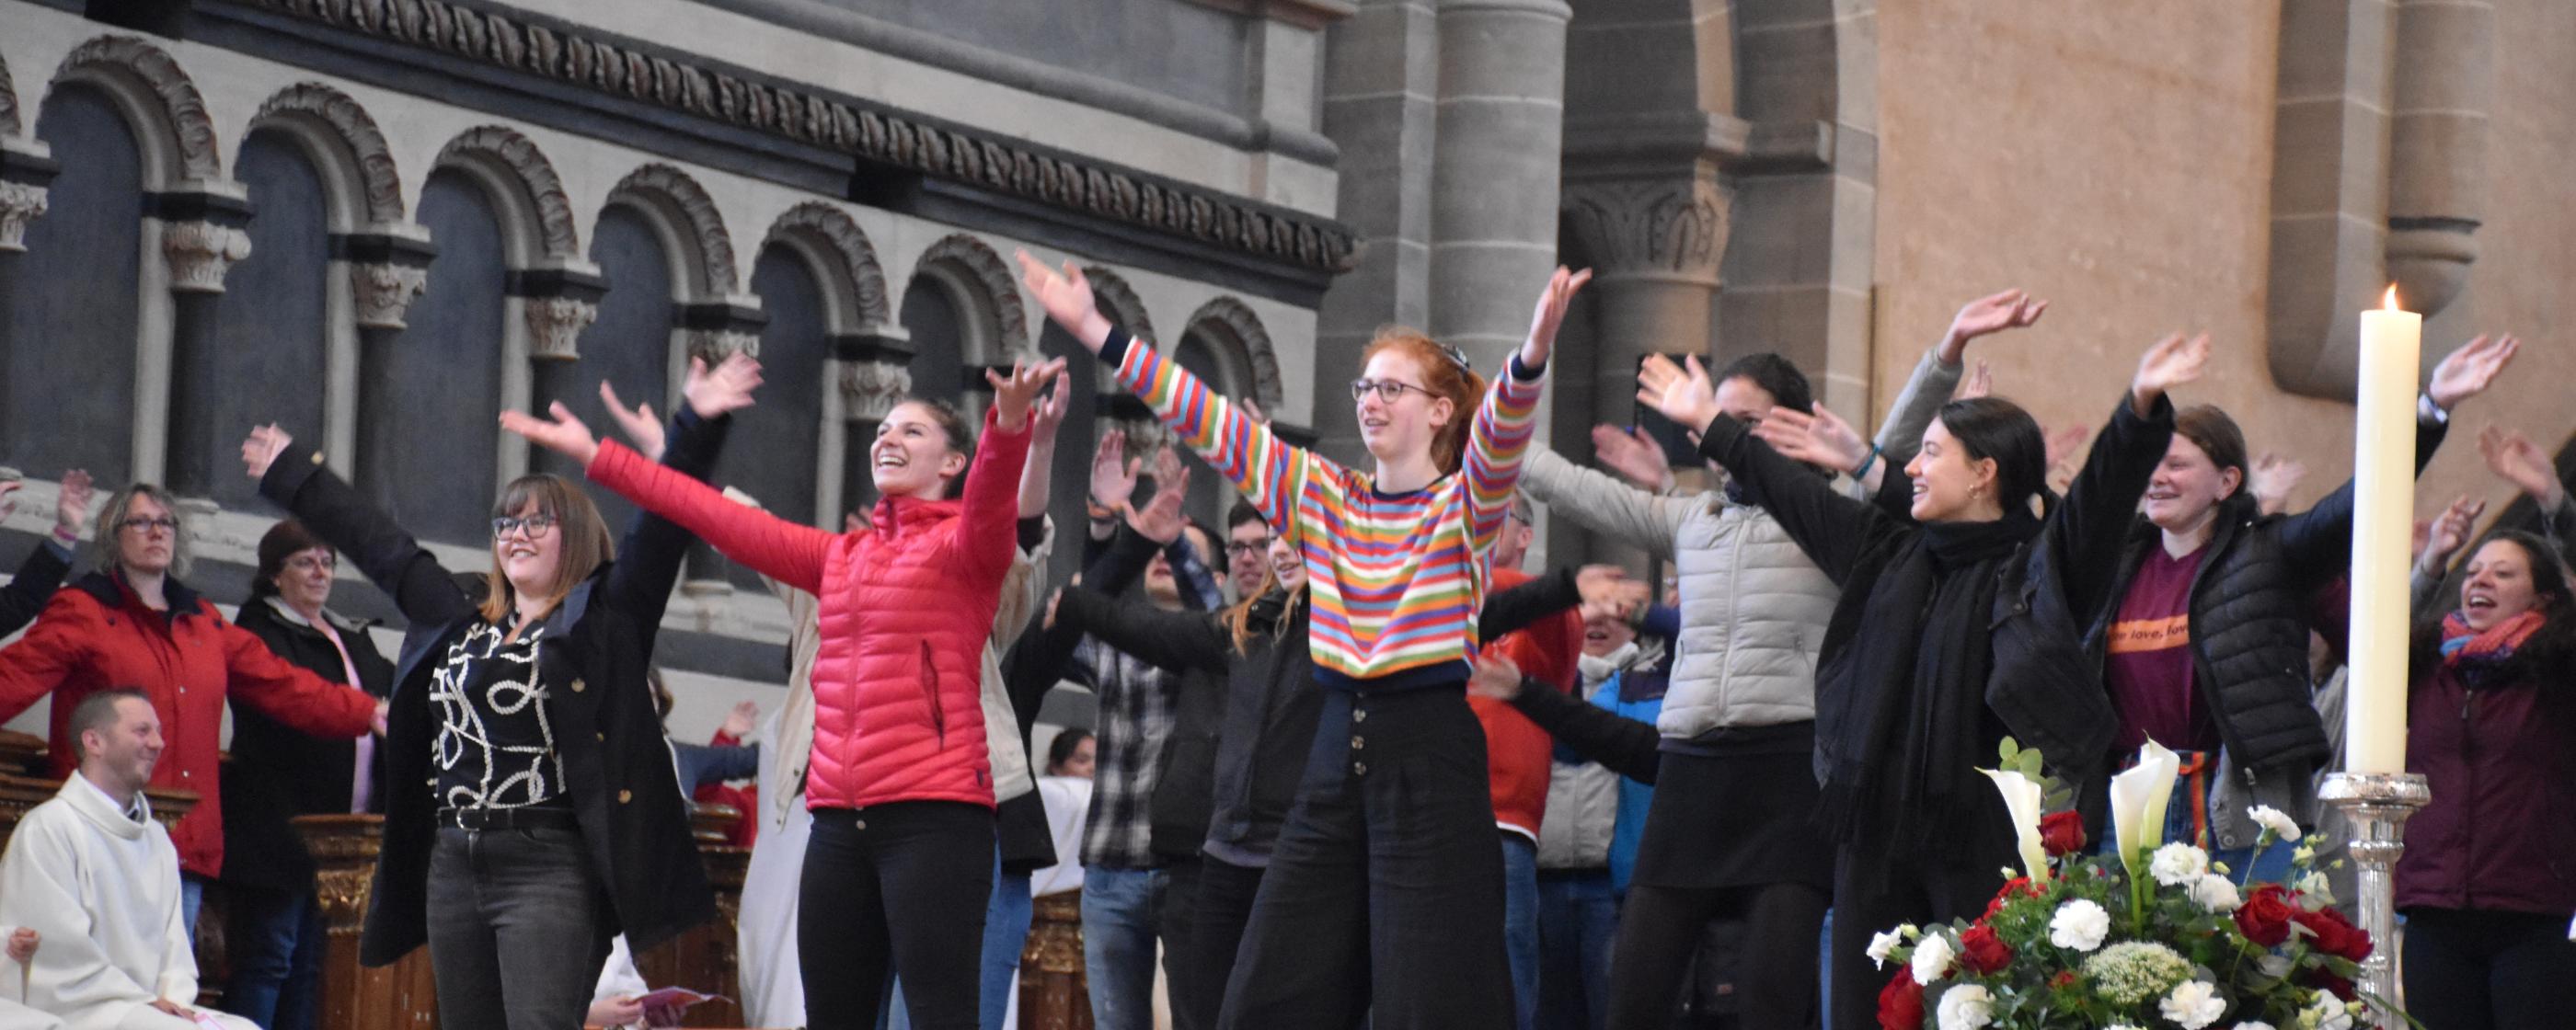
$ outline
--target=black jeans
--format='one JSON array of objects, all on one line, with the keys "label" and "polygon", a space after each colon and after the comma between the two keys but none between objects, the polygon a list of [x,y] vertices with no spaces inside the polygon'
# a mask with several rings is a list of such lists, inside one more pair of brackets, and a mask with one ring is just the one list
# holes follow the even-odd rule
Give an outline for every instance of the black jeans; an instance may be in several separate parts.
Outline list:
[{"label": "black jeans", "polygon": [[1207,986],[1190,998],[1189,1024],[1182,1023],[1180,999],[1175,998],[1174,1026],[1216,1027],[1225,987],[1231,977],[1265,870],[1261,868],[1238,866],[1210,856],[1201,859],[1192,900],[1194,922],[1191,931],[1195,950],[1186,957],[1195,983]]},{"label": "black jeans", "polygon": [[1483,733],[1457,684],[1386,694],[1327,691],[1307,770],[1256,896],[1239,957],[1226,989],[1220,1025],[1225,1030],[1338,1030],[1357,1026],[1366,1014],[1375,1030],[1494,1030],[1515,1025],[1515,1010],[1503,939],[1504,894]]},{"label": "black jeans", "polygon": [[[1739,964],[1732,975],[1741,1026],[1789,1029],[1820,1026],[1822,1009],[1817,990],[1818,941],[1829,900],[1824,892],[1801,882],[1729,888],[1688,888],[1633,884],[1624,906],[1614,948],[1608,1026],[1613,1030],[1663,1030],[1675,1024],[1678,1004],[1709,922],[1722,918],[1745,924]],[[1876,1026],[1875,1017],[1860,1026]]]},{"label": "black jeans", "polygon": [[910,1024],[918,1030],[977,1030],[984,919],[990,900],[996,843],[994,813],[990,807],[957,802],[894,802],[861,809],[817,809],[801,876],[797,936],[810,1030],[874,1030],[889,975],[899,979]]},{"label": "black jeans", "polygon": [[558,1030],[581,1025],[612,941],[607,925],[611,903],[590,864],[580,831],[568,829],[467,830],[441,826],[433,848],[427,886],[427,928],[441,1024],[451,1030]]},{"label": "black jeans", "polygon": [[2576,1010],[2576,942],[2568,941],[2564,915],[2410,907],[2403,935],[2403,988],[2407,1011],[2431,1030],[2515,1030],[2526,1027],[2563,1026]]},{"label": "black jeans", "polygon": [[1162,868],[1166,881],[1157,915],[1157,932],[1163,951],[1172,1030],[1214,1030],[1213,1011],[1221,998],[1222,980],[1208,987],[1200,976],[1203,964],[1190,958],[1206,951],[1196,936],[1198,921],[1196,909],[1204,872],[1204,859],[1195,857],[1174,861]]}]

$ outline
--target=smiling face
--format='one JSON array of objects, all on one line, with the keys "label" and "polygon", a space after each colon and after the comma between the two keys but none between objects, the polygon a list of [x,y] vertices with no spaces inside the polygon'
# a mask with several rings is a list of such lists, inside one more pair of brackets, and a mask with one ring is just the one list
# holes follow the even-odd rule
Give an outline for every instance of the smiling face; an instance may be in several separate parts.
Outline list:
[{"label": "smiling face", "polygon": [[494,556],[506,580],[522,596],[551,596],[562,566],[564,533],[559,516],[534,497],[529,497],[508,515],[496,518],[493,544]]},{"label": "smiling face", "polygon": [[1277,578],[1283,589],[1292,592],[1304,588],[1307,582],[1307,573],[1303,558],[1297,547],[1284,536],[1272,538],[1268,546],[1267,553],[1271,571]]},{"label": "smiling face", "polygon": [[2212,518],[2218,504],[2236,492],[2242,484],[2242,471],[2232,468],[2220,469],[2199,445],[2179,434],[2174,436],[2144,495],[2144,510],[2148,520],[2163,530],[2184,532]]},{"label": "smiling face", "polygon": [[129,792],[145,788],[164,748],[160,721],[151,703],[140,698],[126,697],[115,702],[115,721],[109,725],[81,732],[82,770],[102,787]]},{"label": "smiling face", "polygon": [[1367,361],[1361,379],[1378,383],[1397,383],[1403,387],[1392,401],[1383,396],[1384,390],[1365,391],[1356,399],[1356,410],[1364,443],[1372,456],[1381,461],[1398,461],[1429,453],[1440,430],[1459,414],[1449,398],[1428,393],[1424,369],[1413,355],[1392,348],[1380,350]]},{"label": "smiling face", "polygon": [[1635,631],[1625,620],[1608,616],[1600,616],[1586,620],[1582,650],[1584,654],[1597,658],[1606,656],[1635,640]]},{"label": "smiling face", "polygon": [[2521,544],[2507,539],[2489,540],[2476,551],[2464,569],[2465,577],[2461,589],[2460,617],[2473,630],[2481,632],[2538,607],[2539,593],[2534,578],[2533,557]]},{"label": "smiling face", "polygon": [[1229,530],[1227,548],[1228,576],[1231,587],[1237,597],[1247,597],[1259,589],[1268,571],[1269,561],[1268,551],[1272,534],[1265,522],[1254,520],[1238,523]]},{"label": "smiling face", "polygon": [[1910,513],[1917,522],[1961,521],[1967,518],[1993,495],[1997,464],[1991,459],[1972,459],[1943,422],[1936,418],[1926,428],[1920,450],[1904,470],[1914,480]]},{"label": "smiling face", "polygon": [[897,405],[878,428],[877,437],[870,450],[872,480],[881,497],[903,496],[934,501],[945,496],[947,481],[963,472],[968,458],[949,435],[936,411],[926,404],[910,401]]},{"label": "smiling face", "polygon": [[327,604],[332,591],[336,566],[336,555],[331,548],[318,546],[290,555],[272,580],[280,598],[298,611],[310,613],[318,611]]},{"label": "smiling face", "polygon": [[131,498],[118,525],[114,527],[119,565],[130,574],[159,575],[169,572],[175,559],[178,539],[175,515],[152,494],[137,492]]}]

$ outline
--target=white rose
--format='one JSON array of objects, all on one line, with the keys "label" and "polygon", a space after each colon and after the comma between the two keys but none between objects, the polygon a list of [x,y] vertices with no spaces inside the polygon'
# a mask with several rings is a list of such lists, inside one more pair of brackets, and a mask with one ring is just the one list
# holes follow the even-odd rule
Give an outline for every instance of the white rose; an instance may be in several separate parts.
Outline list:
[{"label": "white rose", "polygon": [[2110,927],[2109,915],[2103,907],[2090,900],[2078,899],[2062,904],[2052,918],[2050,925],[2050,941],[2057,947],[2088,952],[2101,948]]},{"label": "white rose", "polygon": [[2260,1021],[2243,1021],[2235,1025],[2233,1030],[2278,1030],[2271,1024]]},{"label": "white rose", "polygon": [[2301,1025],[2315,1030],[2356,1030],[2353,1018],[2344,1002],[2327,991],[2318,991],[2309,1006],[2299,1014]]},{"label": "white rose", "polygon": [[2174,886],[2187,883],[2207,873],[2209,868],[2208,855],[2196,846],[2178,842],[2164,845],[2153,853],[2150,870],[2157,882],[2164,886]]},{"label": "white rose", "polygon": [[1874,934],[1866,953],[1873,962],[1875,968],[1883,969],[1886,960],[1893,949],[1902,943],[1902,936],[1893,930]]},{"label": "white rose", "polygon": [[1956,952],[1947,938],[1937,934],[1926,934],[1914,950],[1911,961],[1911,974],[1917,984],[1929,985],[1947,975],[1952,967]]},{"label": "white rose", "polygon": [[1993,1022],[1993,999],[1987,988],[1973,984],[1955,986],[1941,995],[1937,1010],[1937,1024],[1940,1030],[1980,1030]]},{"label": "white rose", "polygon": [[2187,981],[2175,987],[2171,993],[2159,1002],[2159,1013],[2185,1030],[2203,1030],[2223,1014],[2226,1005],[2212,984],[2199,981]]},{"label": "white rose", "polygon": [[2285,842],[2297,842],[2303,834],[2296,822],[2283,812],[2270,806],[2256,805],[2249,809],[2250,816],[2263,828],[2269,831],[2278,839]]},{"label": "white rose", "polygon": [[2316,900],[2329,905],[2335,902],[2330,878],[2323,871],[2311,871],[2298,878],[2294,886],[2296,890]]},{"label": "white rose", "polygon": [[2143,1029],[2133,1024],[2121,1023],[2111,1025],[2104,1030],[2141,1030]]},{"label": "white rose", "polygon": [[2192,900],[2211,913],[2220,914],[2231,913],[2241,906],[2242,898],[2234,883],[2221,875],[2205,874],[2190,883],[2188,893]]}]

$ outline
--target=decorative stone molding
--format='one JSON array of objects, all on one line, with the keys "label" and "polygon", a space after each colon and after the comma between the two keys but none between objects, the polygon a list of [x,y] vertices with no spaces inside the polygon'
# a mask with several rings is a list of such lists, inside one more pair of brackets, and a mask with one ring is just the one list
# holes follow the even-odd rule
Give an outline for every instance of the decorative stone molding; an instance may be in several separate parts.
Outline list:
[{"label": "decorative stone molding", "polygon": [[30,222],[46,213],[48,209],[48,187],[12,181],[0,181],[0,252],[24,253],[24,231]]},{"label": "decorative stone molding", "polygon": [[262,104],[252,120],[253,127],[278,120],[301,119],[317,124],[346,146],[355,168],[368,222],[398,223],[405,218],[401,183],[388,144],[371,116],[354,100],[330,85],[309,81],[291,85]]},{"label": "decorative stone molding", "polygon": [[542,360],[575,360],[578,356],[577,344],[581,333],[597,319],[599,312],[596,301],[567,296],[525,297],[523,303],[527,326],[530,332],[530,357]]},{"label": "decorative stone molding", "polygon": [[687,353],[713,365],[736,353],[742,353],[757,357],[760,351],[760,334],[768,318],[756,307],[749,303],[710,303],[688,305],[682,309],[682,327],[686,331]]},{"label": "decorative stone molding", "polygon": [[23,131],[14,84],[5,59],[0,59],[0,137],[19,135]]},{"label": "decorative stone molding", "polygon": [[845,210],[824,201],[809,201],[797,205],[778,218],[769,231],[771,241],[786,236],[803,236],[818,244],[823,253],[836,256],[840,267],[835,270],[850,288],[855,310],[852,315],[861,325],[882,325],[895,321],[884,270],[874,248],[855,220]]},{"label": "decorative stone molding", "polygon": [[1229,337],[1240,345],[1251,375],[1253,395],[1266,411],[1276,413],[1284,397],[1279,360],[1267,329],[1248,305],[1232,297],[1219,297],[1208,302],[1191,315],[1189,323],[1192,327],[1208,324],[1221,326]]},{"label": "decorative stone molding", "polygon": [[923,269],[943,265],[963,271],[965,280],[978,287],[988,300],[996,318],[998,351],[992,363],[1006,366],[1011,360],[1034,357],[1036,350],[1028,326],[1017,277],[993,248],[973,235],[958,233],[942,238],[925,251],[917,267]]},{"label": "decorative stone molding", "polygon": [[907,367],[899,363],[872,360],[847,362],[842,365],[839,384],[847,417],[854,421],[882,421],[910,394],[911,378]]},{"label": "decorative stone molding", "polygon": [[212,181],[221,177],[218,139],[201,94],[171,56],[150,42],[131,36],[105,36],[87,42],[74,49],[57,69],[56,81],[91,81],[110,85],[135,84],[156,101],[164,117],[164,125],[157,127],[168,131],[176,145],[179,179]]},{"label": "decorative stone molding", "polygon": [[436,163],[443,166],[483,158],[503,168],[523,186],[538,215],[543,254],[554,259],[579,260],[581,255],[573,213],[564,185],[541,150],[522,134],[506,126],[488,125],[468,130],[441,149]]},{"label": "decorative stone molding", "polygon": [[1092,287],[1096,302],[1108,318],[1136,338],[1160,344],[1164,342],[1154,331],[1146,306],[1124,278],[1105,266],[1084,266],[1083,272]]},{"label": "decorative stone molding", "polygon": [[406,327],[405,318],[409,306],[426,292],[428,269],[392,262],[375,262],[349,265],[356,307],[356,324],[363,329],[399,330]]},{"label": "decorative stone molding", "polygon": [[1569,229],[1605,275],[1653,274],[1683,277],[1691,281],[1716,284],[1728,233],[1729,197],[1711,170],[1664,178],[1642,180],[1632,179],[1568,183],[1564,189],[1563,214]]},{"label": "decorative stone molding", "polygon": [[161,240],[170,275],[170,287],[173,292],[218,294],[224,292],[224,280],[233,264],[247,258],[251,252],[250,238],[241,229],[211,221],[198,220],[163,223]]},{"label": "decorative stone molding", "polygon": [[652,198],[684,220],[699,259],[704,282],[701,288],[707,295],[729,295],[739,288],[735,253],[729,235],[711,197],[697,181],[681,169],[667,164],[656,163],[643,166],[625,176],[608,194],[611,200],[640,195]]},{"label": "decorative stone molding", "polygon": [[240,0],[245,6],[290,19],[428,51],[443,58],[486,65],[850,155],[873,165],[925,176],[1313,271],[1336,273],[1354,266],[1356,237],[1339,222],[1034,146],[1017,139],[937,121],[873,103],[780,83],[760,74],[707,61],[675,59],[594,30],[531,15],[509,14],[435,0]]}]

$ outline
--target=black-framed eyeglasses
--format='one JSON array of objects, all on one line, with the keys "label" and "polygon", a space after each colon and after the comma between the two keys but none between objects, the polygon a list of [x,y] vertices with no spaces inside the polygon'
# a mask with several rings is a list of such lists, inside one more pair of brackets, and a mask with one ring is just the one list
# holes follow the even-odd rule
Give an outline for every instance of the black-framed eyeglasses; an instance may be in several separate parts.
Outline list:
[{"label": "black-framed eyeglasses", "polygon": [[1384,403],[1391,404],[1398,402],[1406,392],[1420,393],[1427,397],[1437,396],[1431,390],[1396,380],[1374,380],[1363,378],[1353,380],[1351,384],[1351,395],[1355,401],[1364,399],[1373,391]]},{"label": "black-framed eyeglasses", "polygon": [[148,534],[156,530],[168,531],[175,534],[179,526],[178,520],[169,516],[158,517],[136,517],[123,520],[117,523],[118,529]]},{"label": "black-framed eyeglasses", "polygon": [[1229,557],[1237,558],[1254,556],[1264,554],[1272,541],[1272,537],[1256,541],[1229,541],[1224,548]]},{"label": "black-framed eyeglasses", "polygon": [[496,539],[509,537],[524,530],[526,538],[533,539],[553,528],[557,523],[554,517],[544,514],[538,514],[525,517],[511,516],[496,517],[492,521],[493,534]]}]

